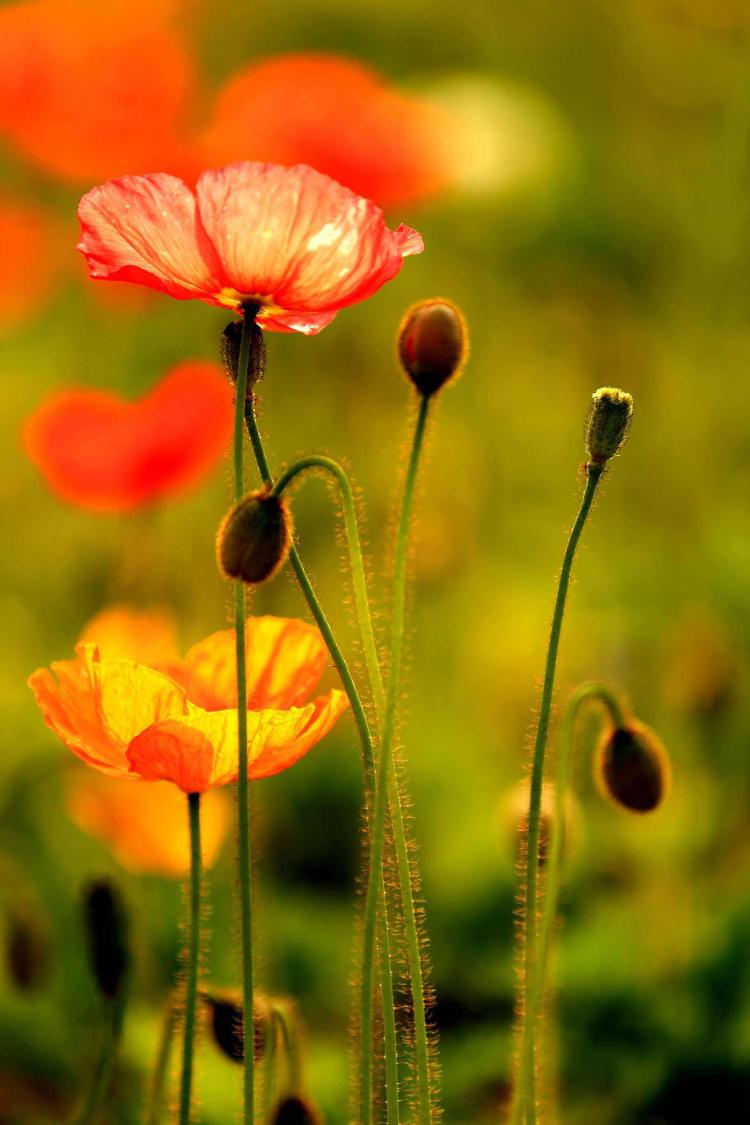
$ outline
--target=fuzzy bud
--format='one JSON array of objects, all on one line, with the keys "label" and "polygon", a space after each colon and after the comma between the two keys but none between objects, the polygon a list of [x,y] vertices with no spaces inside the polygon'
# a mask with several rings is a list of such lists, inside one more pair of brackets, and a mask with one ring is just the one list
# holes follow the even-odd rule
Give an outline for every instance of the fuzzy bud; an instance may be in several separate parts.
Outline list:
[{"label": "fuzzy bud", "polygon": [[602,466],[617,453],[626,439],[633,412],[633,400],[631,395],[617,388],[603,387],[594,392],[586,423],[586,448],[592,463]]},{"label": "fuzzy bud", "polygon": [[124,910],[119,894],[113,885],[105,881],[89,884],[84,894],[84,916],[87,935],[90,967],[100,993],[109,1000],[115,999],[119,993],[128,968],[129,956],[127,937],[127,924]]},{"label": "fuzzy bud", "polygon": [[292,541],[292,520],[286,501],[266,488],[247,495],[231,509],[222,522],[217,537],[217,559],[220,570],[228,577],[240,580],[247,584],[258,584],[274,576],[287,560]]},{"label": "fuzzy bud", "polygon": [[5,951],[8,972],[15,985],[22,991],[32,991],[40,982],[44,976],[48,965],[48,948],[46,937],[35,917],[25,911],[12,913],[8,920]]},{"label": "fuzzy bud", "polygon": [[598,748],[595,760],[595,768],[600,788],[603,794],[625,809],[637,813],[645,813],[657,809],[665,798],[669,787],[670,773],[669,759],[662,744],[647,726],[632,720],[625,726],[612,729],[605,734]]},{"label": "fuzzy bud", "polygon": [[[209,1025],[214,1042],[226,1057],[235,1062],[241,1063],[244,1059],[244,1036],[242,1002],[240,994],[230,990],[202,992],[202,998],[206,1007]],[[254,1058],[257,1063],[263,1058],[265,1051],[266,1027],[268,1016],[267,1006],[261,997],[256,997],[254,1012]]]},{"label": "fuzzy bud", "polygon": [[318,1125],[319,1119],[316,1113],[307,1101],[297,1096],[289,1096],[282,1099],[275,1108],[271,1120],[271,1125]]},{"label": "fuzzy bud", "polygon": [[[237,384],[243,327],[243,320],[236,320],[229,323],[224,329],[220,338],[220,349],[221,361],[230,380]],[[255,386],[264,375],[266,359],[266,351],[263,333],[259,325],[253,320],[247,327],[250,334],[249,357],[246,397],[252,399]]]},{"label": "fuzzy bud", "polygon": [[468,334],[465,320],[459,308],[448,300],[436,298],[417,303],[408,310],[401,323],[398,334],[398,350],[400,361],[407,376],[421,395],[427,398],[460,374],[468,355]]}]

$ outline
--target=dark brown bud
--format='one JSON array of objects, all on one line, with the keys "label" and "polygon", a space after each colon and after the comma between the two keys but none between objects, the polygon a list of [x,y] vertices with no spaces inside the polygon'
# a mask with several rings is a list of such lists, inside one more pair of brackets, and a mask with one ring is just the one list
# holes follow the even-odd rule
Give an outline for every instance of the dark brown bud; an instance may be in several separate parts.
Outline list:
[{"label": "dark brown bud", "polygon": [[645,813],[657,809],[665,798],[669,787],[670,775],[669,759],[663,745],[649,728],[637,721],[630,721],[626,726],[612,729],[606,733],[599,746],[595,760],[595,768],[600,788],[605,795],[627,810],[638,813]]},{"label": "dark brown bud", "polygon": [[[254,388],[265,373],[266,353],[265,343],[262,328],[253,320],[249,320],[247,329],[250,334],[248,370],[246,392],[246,398],[252,399]],[[230,380],[236,384],[238,376],[243,324],[242,320],[231,321],[224,329],[220,339],[220,349],[221,361]]]},{"label": "dark brown bud", "polygon": [[586,449],[593,464],[603,465],[617,453],[626,439],[629,429],[633,411],[633,400],[631,395],[617,388],[603,387],[594,392],[586,423]]},{"label": "dark brown bud", "polygon": [[[202,993],[202,998],[206,1007],[211,1034],[217,1046],[230,1060],[240,1063],[244,1060],[244,1035],[242,1001],[241,994],[233,990],[216,990]],[[256,997],[254,1015],[254,1057],[257,1063],[264,1057],[265,1045],[269,1015],[268,1004],[260,997]]]},{"label": "dark brown bud", "polygon": [[113,1000],[120,992],[129,964],[126,915],[119,894],[112,884],[103,881],[90,884],[84,892],[84,917],[88,941],[89,959],[92,973],[101,994],[108,999]]},{"label": "dark brown bud", "polygon": [[420,394],[426,398],[436,392],[449,381],[459,376],[468,356],[468,334],[464,317],[456,305],[447,300],[437,298],[417,303],[408,310],[401,323],[398,334],[398,350],[400,361],[408,377]]},{"label": "dark brown bud", "polygon": [[266,488],[247,495],[228,512],[221,525],[217,537],[217,559],[219,567],[227,577],[240,580],[247,584],[258,584],[272,577],[285,564],[292,542],[292,520],[286,501]]},{"label": "dark brown bud", "polygon": [[5,954],[9,976],[17,987],[24,991],[30,991],[37,987],[44,976],[48,965],[48,947],[46,937],[38,920],[28,913],[19,911],[11,914],[7,924]]},{"label": "dark brown bud", "polygon": [[297,1096],[289,1096],[281,1100],[275,1108],[271,1120],[271,1125],[318,1125],[319,1118],[308,1101]]}]

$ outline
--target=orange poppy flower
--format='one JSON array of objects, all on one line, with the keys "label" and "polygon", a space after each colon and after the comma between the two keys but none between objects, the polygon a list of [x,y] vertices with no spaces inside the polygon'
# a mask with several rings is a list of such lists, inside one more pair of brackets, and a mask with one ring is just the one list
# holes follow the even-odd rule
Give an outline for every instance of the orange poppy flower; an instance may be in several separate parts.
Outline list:
[{"label": "orange poppy flower", "polygon": [[[162,619],[153,620],[119,609],[95,620],[84,633],[73,660],[55,662],[50,669],[39,669],[28,679],[47,724],[80,759],[106,774],[131,780],[168,780],[189,794],[236,781],[238,770],[238,733],[234,630],[219,631],[191,648],[184,659],[178,659],[171,643],[169,625]],[[268,777],[291,766],[325,736],[348,706],[345,694],[336,689],[307,702],[325,667],[328,652],[317,629],[301,621],[271,617],[250,618],[247,623],[248,747],[250,779]],[[133,657],[146,651],[148,660]]]},{"label": "orange poppy flower", "polygon": [[0,260],[0,329],[11,328],[36,313],[49,294],[57,272],[58,256],[56,241],[50,221],[41,210],[3,198],[0,202],[0,244],[3,250]]},{"label": "orange poppy flower", "polygon": [[83,234],[79,245],[93,277],[144,284],[178,299],[195,298],[238,311],[246,300],[259,304],[258,323],[273,330],[315,334],[331,322],[340,309],[369,297],[400,271],[405,256],[423,251],[421,235],[402,224],[396,231],[389,230],[377,206],[309,167],[244,162],[201,174],[194,192],[178,178],[164,174],[124,177],[95,188],[82,198],[78,212]]},{"label": "orange poppy flower", "polygon": [[231,386],[218,365],[197,361],[178,364],[145,398],[128,403],[112,392],[68,389],[54,394],[42,402],[25,424],[23,434],[27,452],[53,490],[63,499],[89,509],[106,512],[121,511],[149,504],[198,484],[222,460],[231,437],[233,408]]},{"label": "orange poppy flower", "polygon": [[[70,815],[82,830],[109,846],[121,865],[135,872],[175,877],[189,871],[190,859],[189,838],[183,794],[166,782],[135,782],[126,786],[99,773],[77,768],[67,787],[67,804]],[[213,790],[205,794],[201,802],[201,839],[202,861],[207,867],[212,865],[226,836],[231,820],[231,806],[222,790]]]},{"label": "orange poppy flower", "polygon": [[241,159],[266,160],[284,164],[307,163],[383,207],[408,203],[429,197],[455,180],[452,140],[461,126],[445,109],[421,98],[406,96],[362,63],[341,56],[319,53],[292,53],[255,63],[230,79],[218,93],[211,121],[199,145],[208,166]]},{"label": "orange poppy flower", "polygon": [[179,140],[181,118],[194,84],[194,64],[178,31],[171,23],[169,5],[111,0],[93,9],[89,0],[39,0],[5,6],[0,10],[0,129],[26,158],[48,173],[75,182],[121,174],[133,168],[161,167],[180,172],[185,166],[187,145]]}]

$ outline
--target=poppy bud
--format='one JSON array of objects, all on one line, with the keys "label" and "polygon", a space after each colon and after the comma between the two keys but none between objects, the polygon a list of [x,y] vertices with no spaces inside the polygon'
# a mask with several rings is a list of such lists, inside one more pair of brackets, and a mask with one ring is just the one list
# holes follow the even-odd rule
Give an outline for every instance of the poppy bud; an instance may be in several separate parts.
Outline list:
[{"label": "poppy bud", "polygon": [[[244,1058],[244,1036],[242,1002],[240,995],[233,991],[202,992],[202,998],[206,1006],[211,1033],[215,1043],[225,1056],[236,1062],[242,1062]],[[254,1057],[256,1062],[261,1060],[265,1052],[266,1026],[268,1016],[266,1002],[257,997],[254,1009]]]},{"label": "poppy bud", "polygon": [[289,1096],[281,1100],[276,1106],[271,1119],[271,1125],[318,1125],[319,1118],[307,1101],[297,1096]]},{"label": "poppy bud", "polygon": [[599,465],[603,465],[616,454],[626,439],[633,411],[633,401],[631,395],[617,388],[604,387],[594,391],[586,423],[586,448],[592,463]]},{"label": "poppy bud", "polygon": [[221,523],[217,538],[217,558],[219,567],[226,576],[251,584],[258,584],[270,578],[282,567],[288,556],[292,539],[292,520],[285,500],[266,488],[247,495],[232,508]]},{"label": "poppy bud", "polygon": [[602,792],[624,808],[637,813],[644,813],[654,810],[663,802],[668,788],[670,775],[669,759],[663,746],[651,730],[641,723],[632,721],[625,726],[612,729],[606,733],[598,749],[595,760],[596,772]]},{"label": "poppy bud", "polygon": [[127,925],[124,909],[118,893],[113,885],[104,881],[89,884],[84,894],[84,919],[87,933],[90,967],[100,993],[109,1000],[113,1000],[119,993],[128,967],[129,957],[127,938]]},{"label": "poppy bud", "polygon": [[[250,336],[248,373],[247,377],[246,398],[252,399],[254,387],[263,376],[265,370],[266,354],[265,342],[262,330],[254,320],[248,319],[246,323]],[[224,329],[220,338],[220,351],[221,361],[230,380],[236,384],[238,377],[240,353],[243,328],[243,321],[236,320],[229,323]]]},{"label": "poppy bud", "polygon": [[460,310],[450,301],[436,298],[417,303],[408,310],[401,323],[398,334],[398,350],[400,361],[407,376],[422,396],[427,397],[433,394],[449,381],[459,375],[466,361],[468,353],[468,336],[465,320]]},{"label": "poppy bud", "polygon": [[36,987],[45,973],[48,959],[47,943],[38,923],[28,913],[14,912],[8,920],[5,954],[9,975],[18,988],[25,991],[30,991]]}]

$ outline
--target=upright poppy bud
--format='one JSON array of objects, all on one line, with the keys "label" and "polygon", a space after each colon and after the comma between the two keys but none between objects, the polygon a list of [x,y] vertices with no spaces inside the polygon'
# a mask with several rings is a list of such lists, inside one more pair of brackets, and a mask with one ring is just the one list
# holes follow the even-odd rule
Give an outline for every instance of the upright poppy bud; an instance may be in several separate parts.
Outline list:
[{"label": "upright poppy bud", "polygon": [[662,744],[651,730],[643,724],[631,720],[625,726],[609,730],[602,739],[595,758],[595,768],[601,791],[622,807],[636,813],[645,813],[656,809],[664,800],[669,786],[670,768],[668,756]]},{"label": "upright poppy bud", "polygon": [[618,452],[627,437],[633,411],[633,400],[631,395],[617,388],[604,387],[594,391],[586,423],[586,448],[592,463],[602,466]]},{"label": "upright poppy bud", "polygon": [[[263,332],[253,317],[247,316],[246,321],[250,335],[248,373],[246,389],[246,396],[248,400],[252,399],[256,385],[264,375],[266,360],[266,350]],[[230,380],[235,384],[237,383],[243,326],[243,320],[233,320],[225,327],[220,338],[220,351],[221,361]]]},{"label": "upright poppy bud", "polygon": [[126,916],[119,894],[111,883],[102,880],[89,885],[84,894],[84,919],[87,933],[90,967],[100,993],[108,1000],[114,1000],[120,992],[129,963]]},{"label": "upright poppy bud", "polygon": [[271,1125],[318,1125],[319,1119],[309,1102],[299,1096],[289,1096],[282,1099],[275,1108],[271,1120]]},{"label": "upright poppy bud", "polygon": [[292,521],[286,500],[267,489],[263,489],[247,495],[234,506],[224,518],[217,535],[217,558],[219,567],[227,577],[240,580],[247,584],[258,584],[274,576],[286,561],[292,543]]},{"label": "upright poppy bud", "polygon": [[468,354],[468,335],[465,319],[457,306],[448,300],[437,298],[418,302],[408,310],[401,323],[398,334],[398,350],[400,361],[407,376],[420,394],[426,398],[435,393],[450,380],[457,378],[465,364]]},{"label": "upright poppy bud", "polygon": [[48,965],[48,947],[45,934],[36,918],[25,911],[13,911],[8,919],[5,948],[6,962],[10,978],[20,990],[31,991],[38,985],[44,976]]},{"label": "upright poppy bud", "polygon": [[[216,990],[202,993],[212,1037],[216,1045],[223,1054],[232,1061],[240,1063],[244,1061],[244,1035],[242,1001],[240,994],[230,990]],[[261,997],[256,997],[254,1012],[254,1057],[256,1062],[260,1061],[265,1053],[266,1031],[269,1016],[267,1002]]]}]

